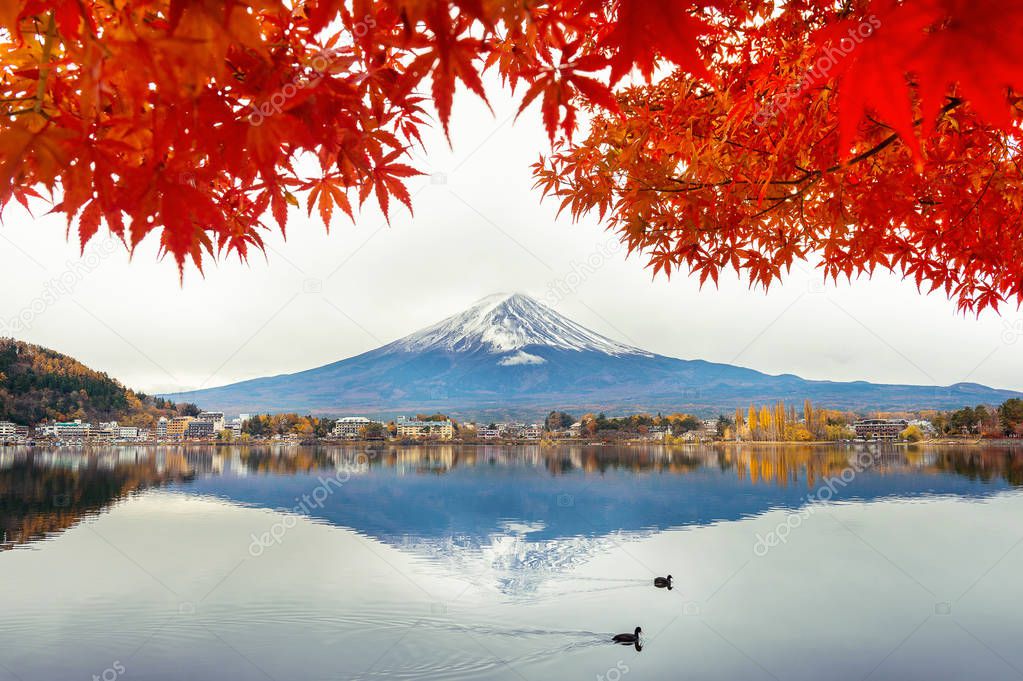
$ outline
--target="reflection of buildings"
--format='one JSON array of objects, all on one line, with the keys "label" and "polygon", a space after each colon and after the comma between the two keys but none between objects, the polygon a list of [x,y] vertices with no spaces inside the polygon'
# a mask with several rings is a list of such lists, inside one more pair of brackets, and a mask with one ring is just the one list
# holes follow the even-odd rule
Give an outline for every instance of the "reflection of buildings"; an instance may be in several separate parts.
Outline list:
[{"label": "reflection of buildings", "polygon": [[[785,487],[803,479],[810,486],[818,480],[858,465],[881,473],[905,470],[930,473],[954,472],[976,480],[1002,479],[1017,485],[1023,465],[1023,449],[1007,447],[895,447],[860,445],[833,446],[747,443],[694,447],[567,445],[548,447],[538,445],[466,445],[425,443],[421,445],[387,445],[371,446],[325,445],[291,447],[269,444],[217,446],[210,444],[191,444],[98,448],[86,455],[72,450],[25,449],[39,466],[79,467],[92,460],[141,465],[153,458],[162,471],[171,457],[198,475],[227,473],[233,475],[256,473],[289,474],[356,466],[393,469],[400,473],[435,473],[482,465],[512,468],[540,468],[553,475],[579,473],[599,475],[614,470],[650,473],[688,474],[702,470],[734,471],[738,478],[754,483]],[[7,452],[0,462],[0,470],[10,466],[11,454]]]},{"label": "reflection of buildings", "polygon": [[[1023,449],[1007,447],[939,447],[747,445],[684,448],[584,446],[521,446],[427,444],[412,446],[341,446],[207,445],[133,446],[90,450],[7,448],[0,451],[0,526],[3,548],[62,530],[134,492],[175,481],[246,504],[271,508],[292,507],[296,492],[308,491],[299,475],[313,481],[343,470],[350,481],[323,511],[325,521],[351,527],[387,541],[405,536],[423,553],[444,553],[444,538],[460,526],[474,552],[508,573],[502,578],[509,586],[523,577],[510,574],[534,563],[568,565],[600,545],[593,541],[611,531],[634,531],[756,514],[778,504],[801,505],[807,496],[800,486],[816,487],[858,465],[870,469],[857,484],[856,494],[865,499],[920,489],[919,475],[935,476],[923,487],[953,494],[965,493],[963,478],[984,483],[984,494],[998,492],[997,481],[1023,486]],[[569,548],[566,538],[582,536],[592,538]],[[452,472],[437,486],[428,478]],[[692,495],[710,495],[698,504]]]}]

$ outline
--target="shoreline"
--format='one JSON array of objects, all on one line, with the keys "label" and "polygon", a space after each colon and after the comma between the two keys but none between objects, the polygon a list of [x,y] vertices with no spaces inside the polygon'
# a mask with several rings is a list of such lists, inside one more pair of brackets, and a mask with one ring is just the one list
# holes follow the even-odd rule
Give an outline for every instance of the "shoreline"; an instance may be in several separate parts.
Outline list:
[{"label": "shoreline", "polygon": [[686,449],[708,447],[834,447],[855,447],[874,446],[897,447],[1017,447],[1023,450],[1023,438],[1007,438],[989,439],[977,438],[963,439],[938,438],[916,442],[880,440],[798,441],[757,441],[711,440],[670,443],[632,440],[606,441],[573,439],[551,440],[519,440],[471,441],[426,439],[417,441],[350,440],[282,441],[265,440],[242,442],[228,442],[205,440],[126,442],[35,443],[0,443],[0,449],[15,448],[44,449],[86,449],[140,447],[300,447],[332,446],[337,447],[357,447],[371,449],[448,446],[475,447],[511,447],[534,446],[544,448],[562,446],[603,447],[654,447]]}]

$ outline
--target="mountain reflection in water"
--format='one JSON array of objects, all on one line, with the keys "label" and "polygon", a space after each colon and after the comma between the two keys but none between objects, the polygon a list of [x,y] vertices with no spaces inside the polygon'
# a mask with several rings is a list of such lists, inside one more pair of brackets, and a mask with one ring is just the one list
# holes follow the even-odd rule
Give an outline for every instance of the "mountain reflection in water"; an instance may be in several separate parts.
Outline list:
[{"label": "mountain reflection in water", "polygon": [[[833,479],[834,500],[941,494],[976,496],[1023,484],[1023,449],[1002,447],[709,446],[688,448],[579,446],[550,447],[440,446],[366,448],[342,447],[181,446],[100,448],[88,450],[0,449],[0,550],[54,535],[144,489],[160,487],[279,510],[293,510],[400,546],[415,543],[426,552],[444,552],[430,539],[477,544],[494,534],[538,540],[601,536],[614,532],[649,532],[676,526],[736,519],[776,508],[798,508],[807,503],[815,489]],[[321,503],[302,504],[302,495],[340,471],[345,481]],[[837,481],[859,458],[870,463],[847,484]],[[628,474],[628,485],[593,484]]]},{"label": "mountain reflection in water", "polygon": [[[284,679],[508,680],[693,678],[707,681],[924,678],[1004,681],[1023,668],[1019,623],[1023,449],[976,447],[741,446],[708,447],[324,447],[131,447],[85,450],[0,449],[0,530],[0,582],[5,616],[0,618],[0,681],[96,678],[146,681]],[[611,635],[643,627],[643,651],[611,644]],[[674,574],[674,590],[653,588],[653,576]]]}]

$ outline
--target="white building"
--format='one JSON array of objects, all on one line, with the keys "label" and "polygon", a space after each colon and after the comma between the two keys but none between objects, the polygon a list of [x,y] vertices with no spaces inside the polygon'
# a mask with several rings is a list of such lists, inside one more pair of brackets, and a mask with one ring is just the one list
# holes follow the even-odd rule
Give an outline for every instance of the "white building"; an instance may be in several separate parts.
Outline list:
[{"label": "white building", "polygon": [[0,437],[7,437],[15,435],[17,426],[13,422],[5,421],[0,421]]},{"label": "white building", "polygon": [[667,435],[670,434],[670,429],[665,427],[653,426],[648,429],[645,439],[653,441],[664,441]]},{"label": "white building", "polygon": [[52,426],[52,433],[55,437],[62,438],[87,438],[91,436],[93,431],[93,427],[91,423],[85,423],[79,418],[69,422],[55,422]]},{"label": "white building", "polygon": [[544,431],[542,426],[538,424],[531,424],[523,428],[520,432],[520,437],[529,440],[537,440],[541,439]]},{"label": "white building", "polygon": [[931,421],[922,419],[915,419],[908,422],[908,426],[917,426],[926,437],[935,437],[937,434],[937,430]]},{"label": "white building", "polygon": [[857,437],[864,439],[893,440],[899,437],[902,431],[908,427],[909,423],[906,419],[862,419],[853,424]]},{"label": "white building", "polygon": [[423,421],[400,416],[396,421],[397,437],[451,439],[454,433],[453,424],[450,420],[436,421]]},{"label": "white building", "polygon": [[196,418],[196,420],[212,423],[214,433],[219,432],[225,429],[225,416],[223,412],[205,411],[199,414]]},{"label": "white building", "polygon": [[140,432],[137,427],[123,426],[119,425],[117,421],[101,422],[95,430],[93,434],[119,440],[134,440],[139,438]]},{"label": "white building", "polygon": [[374,422],[367,418],[356,416],[349,416],[338,419],[335,423],[332,432],[332,437],[347,439],[357,439],[362,435],[361,430]]},{"label": "white building", "polygon": [[236,438],[241,436],[242,432],[242,427],[245,420],[239,417],[231,420],[230,422],[226,424],[225,430],[230,431]]},{"label": "white building", "polygon": [[500,423],[496,424],[501,433],[502,437],[509,438],[517,438],[521,437],[522,430],[526,427],[524,423],[518,423],[513,422],[509,423]]},{"label": "white building", "polygon": [[166,417],[160,416],[157,422],[156,429],[156,436],[159,440],[167,437],[167,430],[168,420]]}]

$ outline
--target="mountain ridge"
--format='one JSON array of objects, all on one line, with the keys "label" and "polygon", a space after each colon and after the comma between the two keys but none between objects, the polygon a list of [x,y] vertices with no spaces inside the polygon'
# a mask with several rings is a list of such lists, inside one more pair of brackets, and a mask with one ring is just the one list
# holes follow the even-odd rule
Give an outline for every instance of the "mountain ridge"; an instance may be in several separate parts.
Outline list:
[{"label": "mountain ridge", "polygon": [[589,330],[550,309],[529,296],[519,293],[500,293],[482,298],[464,311],[388,344],[384,348],[399,349],[406,352],[418,352],[442,349],[462,352],[477,350],[486,350],[496,353],[520,351],[527,345],[540,345],[578,351],[592,350],[614,355],[630,354],[652,356],[649,352],[623,344]]},{"label": "mountain ridge", "polygon": [[444,411],[460,417],[534,418],[552,409],[631,411],[685,410],[709,416],[754,402],[811,399],[829,407],[860,410],[879,409],[955,408],[982,403],[998,403],[1022,393],[969,383],[933,386],[807,380],[793,374],[770,375],[748,368],[696,359],[686,360],[656,354],[598,335],[528,296],[516,293],[491,295],[437,323],[359,355],[295,373],[257,378],[219,387],[171,394],[170,399],[194,401],[229,412],[301,411],[329,415],[356,414],[386,418],[410,411]]},{"label": "mountain ridge", "polygon": [[89,421],[116,420],[125,425],[151,427],[160,416],[172,417],[188,411],[198,412],[196,405],[174,404],[130,389],[105,373],[92,369],[76,359],[51,349],[9,338],[0,338],[0,421],[11,421],[18,424],[33,425],[43,421],[81,419]]}]

